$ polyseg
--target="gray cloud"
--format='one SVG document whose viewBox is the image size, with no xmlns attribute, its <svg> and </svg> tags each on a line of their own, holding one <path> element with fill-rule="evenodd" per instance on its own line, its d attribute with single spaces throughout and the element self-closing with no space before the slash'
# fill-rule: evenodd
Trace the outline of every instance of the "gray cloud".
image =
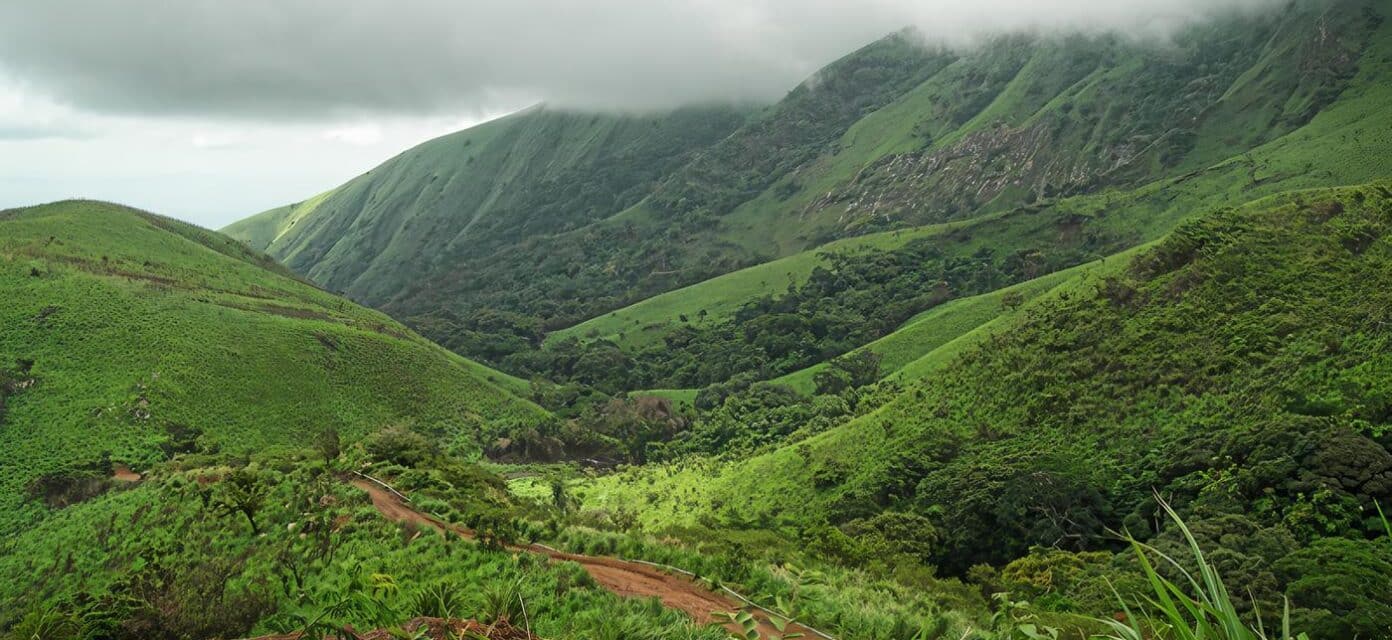
<svg viewBox="0 0 1392 640">
<path fill-rule="evenodd" d="M 985 32 L 1022 29 L 1112 29 L 1157 35 L 1211 12 L 1272 6 L 1275 0 L 862 0 L 592 0 L 585 2 L 562 0 L 238 0 L 68 0 L 59 2 L 7 2 L 0 4 L 0 70 L 23 79 L 35 90 L 81 109 L 108 113 L 169 114 L 268 119 L 303 119 L 359 113 L 422 114 L 492 110 L 536 100 L 581 107 L 653 108 L 700 101 L 775 99 L 825 62 L 904 25 L 915 25 L 931 40 L 961 43 Z"/>
</svg>

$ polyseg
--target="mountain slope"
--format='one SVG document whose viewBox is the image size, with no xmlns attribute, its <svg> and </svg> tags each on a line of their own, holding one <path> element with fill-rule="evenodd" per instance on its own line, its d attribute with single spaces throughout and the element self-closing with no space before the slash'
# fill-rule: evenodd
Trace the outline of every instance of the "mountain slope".
<svg viewBox="0 0 1392 640">
<path fill-rule="evenodd" d="M 546 343 L 555 343 L 569 338 L 611 340 L 626 348 L 636 348 L 657 342 L 682 324 L 681 316 L 695 322 L 715 322 L 731 318 L 744 304 L 761 297 L 782 294 L 788 287 L 804 285 L 816 268 L 830 266 L 828 254 L 891 251 L 915 240 L 948 232 L 966 226 L 968 221 L 920 227 L 899 231 L 874 233 L 831 242 L 819 247 L 722 275 L 686 287 L 661 294 L 570 327 L 547 333 Z"/>
<path fill-rule="evenodd" d="M 452 348 L 499 365 L 511 354 L 534 350 L 549 331 L 574 327 L 566 335 L 618 337 L 615 310 L 707 279 L 856 234 L 975 219 L 971 233 L 976 246 L 1051 246 L 1043 232 L 1082 239 L 1105 234 L 1133 245 L 1157 238 L 1191 211 L 1293 187 L 1352 183 L 1377 176 L 1355 169 L 1348 175 L 1252 174 L 1238 190 L 1232 186 L 1254 150 L 1286 140 L 1349 98 L 1367 67 L 1376 65 L 1387 7 L 1379 0 L 1301 0 L 1281 12 L 1228 17 L 1195 26 L 1164 46 L 1108 36 L 1003 36 L 969 52 L 926 47 L 910 32 L 895 34 L 836 61 L 742 126 L 674 163 L 606 210 L 588 207 L 575 228 L 521 224 L 497 216 L 496 244 L 441 248 L 429 238 L 451 237 L 469 228 L 468 218 L 402 232 L 420 206 L 412 199 L 431 190 L 425 169 L 398 185 L 380 177 L 351 200 L 336 190 L 328 199 L 355 206 L 334 215 L 354 223 L 317 227 L 296 222 L 269 250 L 297 271 L 333 288 L 345 288 Z M 639 313 L 618 342 L 654 343 L 679 321 Z M 532 190 L 534 207 L 577 208 L 544 190 Z M 325 217 L 311 200 L 308 214 L 271 213 L 283 223 Z M 410 197 L 388 209 L 369 203 L 402 190 Z M 1096 259 L 1124 246 L 1077 255 L 1077 261 Z M 1346 123 L 1347 129 L 1323 131 L 1320 135 L 1347 135 L 1364 124 Z M 361 273 L 397 274 L 385 285 Z M 738 300 L 719 300 L 721 308 L 738 308 Z M 249 228 L 243 237 L 269 235 Z M 1367 124 L 1376 113 L 1355 116 Z M 519 129 L 530 115 L 507 126 Z"/>
<path fill-rule="evenodd" d="M 762 287 L 730 289 L 749 293 L 742 300 L 706 295 L 712 287 L 778 266 L 777 261 L 662 295 L 558 333 L 584 339 L 595 329 L 593 345 L 577 350 L 553 338 L 539 355 L 523 354 L 504 361 L 511 368 L 560 379 L 572 376 L 610 388 L 642 389 L 704 386 L 739 373 L 765 379 L 786 374 L 887 335 L 911 316 L 961 296 L 974 295 L 1152 241 L 1195 213 L 1244 202 L 1284 190 L 1365 182 L 1389 175 L 1384 159 L 1392 149 L 1392 128 L 1384 111 L 1392 84 L 1392 30 L 1374 14 L 1358 14 L 1362 26 L 1377 25 L 1377 31 L 1367 39 L 1343 90 L 1302 127 L 1212 166 L 1135 187 L 1050 199 L 958 222 L 951 232 L 932 234 L 875 252 L 823 261 L 814 282 L 761 277 Z M 707 303 L 735 311 L 712 315 L 716 322 L 699 322 L 689 313 Z M 574 362 L 585 363 L 590 371 L 575 372 Z M 659 317 L 664 310 L 679 310 L 678 316 Z M 907 237 L 919 235 L 916 229 L 901 232 Z"/>
<path fill-rule="evenodd" d="M 1073 278 L 1086 278 L 1089 267 L 1098 263 L 1089 263 L 1059 271 L 1018 284 L 998 289 L 991 292 L 954 300 L 935 307 L 910 319 L 892 333 L 848 352 L 848 357 L 863 352 L 873 352 L 879 359 L 879 378 L 895 374 L 955 340 L 996 319 L 1011 315 L 1022 305 L 1045 294 Z M 828 367 L 828 362 L 819 364 L 770 380 L 775 384 L 787 385 L 808 395 L 814 391 L 816 374 Z"/>
<path fill-rule="evenodd" d="M 700 149 L 726 135 L 743 121 L 744 111 L 732 108 L 690 108 L 654 116 L 617 116 L 565 112 L 539 106 L 473 128 L 426 142 L 336 189 L 296 205 L 275 209 L 227 227 L 224 232 L 268 253 L 326 287 L 379 306 L 419 277 L 446 274 L 461 260 L 492 253 L 497 248 L 532 236 L 563 233 L 619 211 L 640 199 L 652 183 Z"/>
<path fill-rule="evenodd" d="M 546 412 L 512 394 L 526 384 L 445 351 L 381 314 L 333 296 L 291 276 L 271 260 L 226 237 L 154 215 L 100 202 L 74 201 L 0 212 L 0 322 L 8 329 L 0 334 L 0 441 L 10 461 L 0 478 L 0 531 L 44 513 L 44 503 L 57 504 L 86 477 L 109 475 L 112 461 L 139 469 L 178 451 L 220 450 L 230 454 L 298 447 L 330 427 L 349 441 L 388 425 L 408 425 L 477 450 L 480 439 L 515 425 L 534 424 L 546 418 Z"/>
<path fill-rule="evenodd" d="M 941 537 L 933 561 L 958 573 L 979 562 L 1002 563 L 1029 553 L 1031 545 L 1093 550 L 1110 547 L 1109 529 L 1154 536 L 1155 491 L 1180 507 L 1201 531 L 1222 522 L 1269 530 L 1266 540 L 1286 539 L 1265 562 L 1331 535 L 1360 539 L 1381 533 L 1371 505 L 1392 499 L 1392 316 L 1392 190 L 1386 182 L 1362 187 L 1294 192 L 1205 217 L 1185 226 L 1129 263 L 1115 262 L 1088 285 L 1050 294 L 1018 320 L 994 332 L 874 413 L 768 454 L 722 465 L 681 465 L 602 480 L 585 505 L 600 511 L 639 500 L 646 508 L 637 516 L 650 527 L 771 528 L 819 545 L 818 522 L 845 526 L 885 510 L 930 516 Z M 1304 629 L 1318 624 L 1317 637 L 1350 637 L 1380 628 L 1355 616 L 1320 619 L 1318 609 L 1337 605 L 1313 591 L 1291 599 Z M 1279 601 L 1270 590 L 1289 583 L 1268 574 L 1252 587 L 1261 602 Z"/>
</svg>

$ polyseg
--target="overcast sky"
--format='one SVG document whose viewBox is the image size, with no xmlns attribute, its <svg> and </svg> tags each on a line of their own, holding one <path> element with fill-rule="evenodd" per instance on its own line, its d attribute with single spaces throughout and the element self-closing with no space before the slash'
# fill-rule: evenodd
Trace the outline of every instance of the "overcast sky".
<svg viewBox="0 0 1392 640">
<path fill-rule="evenodd" d="M 123 202 L 212 227 L 331 188 L 417 142 L 541 101 L 576 108 L 650 110 L 692 102 L 775 100 L 818 67 L 888 32 L 913 24 L 930 40 L 964 45 L 982 33 L 1006 30 L 1117 30 L 1154 39 L 1213 11 L 1277 6 L 1277 0 L 572 0 L 0 0 L 0 208 L 72 197 L 89 197 Z"/>
</svg>

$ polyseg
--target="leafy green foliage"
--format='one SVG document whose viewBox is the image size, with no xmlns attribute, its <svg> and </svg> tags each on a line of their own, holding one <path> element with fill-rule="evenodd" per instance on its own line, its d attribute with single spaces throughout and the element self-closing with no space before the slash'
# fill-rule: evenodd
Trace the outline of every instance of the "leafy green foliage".
<svg viewBox="0 0 1392 640">
<path fill-rule="evenodd" d="M 616 622 L 654 634 L 708 640 L 723 637 L 718 631 L 694 627 L 685 616 L 638 601 L 621 599 L 600 588 L 575 564 L 551 565 L 540 559 L 492 551 L 465 541 L 400 527 L 379 516 L 363 493 L 326 474 L 320 463 L 270 459 L 253 463 L 267 493 L 257 517 L 263 535 L 248 536 L 244 520 L 212 517 L 215 505 L 204 506 L 202 488 L 218 492 L 235 471 L 201 468 L 182 471 L 165 467 L 140 484 L 75 505 L 6 540 L 0 548 L 0 598 L 8 604 L 0 613 L 0 627 L 19 639 L 38 632 L 42 638 L 112 638 L 116 640 L 233 637 L 307 630 L 312 637 L 335 637 L 346 627 L 392 629 L 414 616 L 429 614 L 491 619 L 508 618 L 522 627 L 521 604 L 535 633 L 552 638 L 594 638 Z M 436 459 L 409 470 L 398 469 L 398 486 L 421 486 L 419 497 L 475 495 L 459 503 L 506 505 L 495 491 L 502 482 L 476 469 L 464 473 L 447 459 Z M 422 482 L 421 478 L 454 479 L 448 488 Z"/>
<path fill-rule="evenodd" d="M 255 471 L 244 469 L 239 469 L 223 479 L 219 485 L 217 495 L 214 501 L 215 506 L 223 516 L 242 515 L 249 523 L 252 535 L 258 535 L 260 531 L 255 515 L 262 509 L 269 490 Z"/>
<path fill-rule="evenodd" d="M 1238 613 L 1234 598 L 1215 567 L 1206 560 L 1204 552 L 1177 513 L 1162 502 L 1162 506 L 1184 537 L 1198 569 L 1194 574 L 1182 569 L 1177 561 L 1162 554 L 1161 559 L 1180 569 L 1183 578 L 1177 582 L 1161 576 L 1149 554 L 1152 550 L 1133 538 L 1129 540 L 1142 571 L 1152 587 L 1152 592 L 1139 616 L 1133 616 L 1131 607 L 1126 609 L 1128 621 L 1124 622 L 1109 619 L 1101 620 L 1110 626 L 1115 635 L 1108 636 L 1114 640 L 1141 640 L 1151 636 L 1150 631 L 1185 640 L 1307 640 L 1309 636 L 1304 633 L 1292 635 L 1289 607 L 1285 611 L 1279 632 L 1269 637 L 1263 625 L 1253 626 Z"/>
<path fill-rule="evenodd" d="M 600 509 L 637 491 L 649 498 L 638 523 L 650 527 L 705 523 L 713 528 L 798 530 L 832 556 L 855 557 L 856 547 L 845 525 L 884 512 L 909 512 L 931 518 L 940 538 L 930 559 L 944 571 L 965 573 L 973 563 L 1004 564 L 1038 546 L 1084 551 L 1114 549 L 1109 531 L 1125 528 L 1160 549 L 1173 544 L 1172 534 L 1160 530 L 1152 487 L 1170 498 L 1214 550 L 1210 561 L 1251 589 L 1264 616 L 1289 596 L 1294 619 L 1315 620 L 1318 598 L 1343 599 L 1338 594 L 1294 598 L 1297 570 L 1281 573 L 1274 566 L 1307 566 L 1314 542 L 1333 536 L 1358 539 L 1382 534 L 1373 501 L 1387 499 L 1386 471 L 1392 468 L 1384 393 L 1388 380 L 1387 276 L 1392 260 L 1392 188 L 1378 185 L 1294 193 L 1199 218 L 1131 262 L 1118 261 L 1092 275 L 1087 286 L 1063 287 L 1025 310 L 1016 322 L 990 335 L 882 407 L 800 442 L 749 459 L 651 475 L 601 480 L 602 492 L 586 497 L 586 508 Z M 1361 605 L 1334 605 L 1319 637 L 1336 637 L 1368 609 Z M 1098 606 L 1096 580 L 1071 606 L 1054 594 L 1041 605 L 1061 609 Z M 1235 613 L 1253 623 L 1259 611 L 1233 604 Z M 1111 579 L 1113 569 L 1099 568 L 1094 575 Z"/>
<path fill-rule="evenodd" d="M 611 393 L 626 389 L 656 387 L 700 387 L 726 381 L 742 373 L 766 379 L 811 366 L 893 332 L 911 317 L 957 297 L 979 294 L 1056 271 L 1125 246 L 1127 239 L 1091 237 L 1077 241 L 1026 248 L 999 257 L 988 247 L 966 252 L 971 245 L 959 241 L 924 238 L 889 251 L 826 255 L 827 266 L 814 268 L 806 282 L 781 294 L 749 301 L 727 320 L 683 325 L 667 333 L 662 341 L 628 354 L 609 341 L 580 342 L 574 339 L 549 343 L 544 350 L 517 354 L 503 361 L 505 367 L 523 374 L 586 383 Z M 841 385 L 862 386 L 879 378 L 878 365 L 874 371 L 854 373 Z M 863 350 L 843 365 L 872 356 Z"/>
</svg>

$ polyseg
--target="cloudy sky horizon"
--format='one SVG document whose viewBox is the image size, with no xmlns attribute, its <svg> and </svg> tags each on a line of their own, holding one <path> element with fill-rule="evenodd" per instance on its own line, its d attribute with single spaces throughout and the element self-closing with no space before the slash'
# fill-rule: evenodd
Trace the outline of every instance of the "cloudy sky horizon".
<svg viewBox="0 0 1392 640">
<path fill-rule="evenodd" d="M 772 102 L 824 64 L 901 27 L 914 26 L 931 42 L 964 47 L 983 34 L 1007 31 L 1114 31 L 1160 41 L 1175 29 L 1218 12 L 1261 10 L 1279 5 L 1273 0 L 877 0 L 751 0 L 599 0 L 583 3 L 555 0 L 358 0 L 249 0 L 233 3 L 216 0 L 73 0 L 0 3 L 0 209 L 71 197 L 110 199 L 216 228 L 261 210 L 300 200 L 337 185 L 417 143 L 539 102 L 589 110 L 655 110 L 696 102 Z"/>
</svg>

